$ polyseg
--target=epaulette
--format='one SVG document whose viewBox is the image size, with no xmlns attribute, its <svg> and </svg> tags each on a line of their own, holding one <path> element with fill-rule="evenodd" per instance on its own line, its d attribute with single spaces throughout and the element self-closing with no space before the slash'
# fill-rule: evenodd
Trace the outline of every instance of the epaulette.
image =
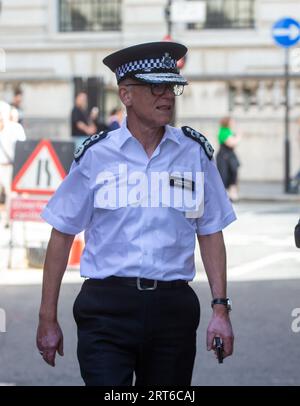
<svg viewBox="0 0 300 406">
<path fill-rule="evenodd" d="M 80 162 L 79 161 L 85 153 L 87 149 L 99 141 L 103 139 L 108 135 L 108 131 L 103 131 L 101 132 L 93 135 L 86 139 L 76 150 L 74 154 L 74 159 L 76 162 Z"/>
<path fill-rule="evenodd" d="M 213 158 L 214 150 L 210 143 L 209 142 L 204 135 L 188 126 L 183 126 L 181 128 L 185 136 L 186 136 L 192 139 L 200 144 L 204 150 L 205 153 L 209 159 L 210 160 Z"/>
</svg>

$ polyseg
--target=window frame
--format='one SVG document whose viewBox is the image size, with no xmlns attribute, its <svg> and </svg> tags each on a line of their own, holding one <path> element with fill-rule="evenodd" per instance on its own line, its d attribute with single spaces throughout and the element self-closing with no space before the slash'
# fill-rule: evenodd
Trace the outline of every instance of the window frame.
<svg viewBox="0 0 300 406">
<path fill-rule="evenodd" d="M 67 26 L 68 22 L 67 20 L 63 21 L 62 16 L 62 3 L 68 0 L 56 0 L 56 33 L 62 35 L 91 35 L 107 33 L 120 33 L 122 30 L 122 14 L 123 0 L 73 0 L 77 2 L 75 3 L 80 3 L 84 6 L 86 6 L 88 2 L 90 7 L 94 6 L 96 9 L 99 2 L 103 2 L 103 6 L 104 4 L 110 5 L 114 1 L 115 5 L 115 9 L 119 11 L 117 18 L 114 22 L 112 17 L 112 22 L 111 26 L 105 27 L 100 19 L 99 23 L 100 29 L 91 29 L 91 25 L 97 23 L 97 20 L 93 21 L 87 21 L 87 28 L 83 29 L 74 29 L 72 25 L 73 23 L 71 20 L 70 24 L 70 28 Z M 86 18 L 83 14 L 81 18 Z"/>
<path fill-rule="evenodd" d="M 209 22 L 207 17 L 205 21 L 201 27 L 196 23 L 191 23 L 187 24 L 187 28 L 189 31 L 210 30 L 242 30 L 255 29 L 255 18 L 256 0 L 221 0 L 223 4 L 222 4 L 221 8 L 222 14 L 219 20 L 215 19 L 215 23 Z M 228 19 L 226 24 L 226 3 L 230 3 L 230 2 L 234 4 L 235 8 L 235 14 L 239 15 L 235 19 Z M 239 14 L 241 13 L 240 8 L 239 9 L 241 3 L 249 3 L 249 15 L 247 19 L 240 19 Z M 219 0 L 202 0 L 206 2 L 206 16 L 208 16 L 208 10 L 212 3 Z M 241 22 L 246 21 L 246 24 Z M 192 0 L 186 0 L 189 1 L 194 1 Z"/>
</svg>

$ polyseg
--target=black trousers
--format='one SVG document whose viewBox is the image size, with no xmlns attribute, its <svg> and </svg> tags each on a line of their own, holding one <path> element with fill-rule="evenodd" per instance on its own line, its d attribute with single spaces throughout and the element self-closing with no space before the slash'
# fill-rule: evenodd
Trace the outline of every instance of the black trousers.
<svg viewBox="0 0 300 406">
<path fill-rule="evenodd" d="M 77 352 L 82 378 L 87 386 L 132 386 L 134 373 L 136 377 L 135 385 L 190 385 L 196 351 L 196 332 L 200 318 L 200 305 L 196 294 L 188 284 L 169 288 L 159 286 L 154 290 L 138 290 L 136 286 L 115 285 L 111 286 L 96 280 L 90 280 L 85 281 L 80 292 L 75 301 L 73 311 L 78 330 L 78 347 Z"/>
</svg>

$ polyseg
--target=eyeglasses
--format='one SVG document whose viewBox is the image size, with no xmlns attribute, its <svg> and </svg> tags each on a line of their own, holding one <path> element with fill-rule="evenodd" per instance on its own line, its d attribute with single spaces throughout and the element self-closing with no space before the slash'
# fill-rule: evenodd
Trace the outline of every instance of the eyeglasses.
<svg viewBox="0 0 300 406">
<path fill-rule="evenodd" d="M 161 96 L 168 90 L 172 91 L 172 93 L 176 96 L 181 96 L 184 90 L 184 85 L 168 83 L 157 84 L 151 83 L 152 84 L 142 83 L 133 83 L 131 84 L 127 84 L 123 86 L 145 86 L 149 87 L 150 85 L 152 95 L 157 96 Z"/>
</svg>

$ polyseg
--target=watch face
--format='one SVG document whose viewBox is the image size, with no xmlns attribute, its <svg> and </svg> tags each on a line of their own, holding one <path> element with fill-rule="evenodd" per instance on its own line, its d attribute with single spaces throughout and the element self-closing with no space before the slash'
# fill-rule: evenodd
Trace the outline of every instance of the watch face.
<svg viewBox="0 0 300 406">
<path fill-rule="evenodd" d="M 230 299 L 228 297 L 227 302 L 227 307 L 228 311 L 231 311 L 232 309 L 232 303 Z"/>
</svg>

